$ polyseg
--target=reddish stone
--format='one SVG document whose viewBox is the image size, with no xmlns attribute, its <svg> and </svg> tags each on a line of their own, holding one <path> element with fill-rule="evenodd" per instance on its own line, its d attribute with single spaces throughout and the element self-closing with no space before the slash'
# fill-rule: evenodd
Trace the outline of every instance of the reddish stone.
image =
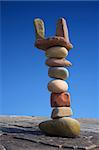
<svg viewBox="0 0 99 150">
<path fill-rule="evenodd" d="M 70 94 L 67 92 L 64 92 L 60 93 L 51 93 L 50 101 L 51 105 L 51 107 L 70 107 Z"/>
<path fill-rule="evenodd" d="M 60 18 L 57 23 L 56 34 L 56 36 L 59 36 L 64 37 L 67 43 L 70 43 L 68 34 L 68 30 L 66 20 L 64 18 Z"/>
<path fill-rule="evenodd" d="M 52 37 L 44 39 L 37 39 L 35 43 L 35 45 L 36 47 L 45 51 L 47 51 L 45 50 L 51 47 L 60 46 L 64 47 L 68 50 L 69 50 L 74 47 L 73 46 L 70 42 L 69 44 L 64 37 L 55 36 L 53 37 Z"/>
</svg>

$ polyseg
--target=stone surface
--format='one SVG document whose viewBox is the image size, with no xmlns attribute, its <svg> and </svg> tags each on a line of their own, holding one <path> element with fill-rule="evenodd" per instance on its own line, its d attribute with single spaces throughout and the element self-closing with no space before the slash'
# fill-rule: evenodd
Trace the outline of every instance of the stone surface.
<svg viewBox="0 0 99 150">
<path fill-rule="evenodd" d="M 64 47 L 59 46 L 55 46 L 53 47 L 52 47 L 46 50 L 45 54 L 47 57 L 54 58 L 65 58 L 68 54 L 68 50 Z"/>
<path fill-rule="evenodd" d="M 38 125 L 39 123 L 43 121 L 48 120 L 48 118 L 40 117 L 22 116 L 1 116 L 0 119 L 0 150 L 43 150 L 74 150 L 72 149 L 79 150 L 99 150 L 99 119 L 78 119 L 81 125 L 81 130 L 80 135 L 76 138 L 66 138 L 51 136 L 46 136 L 43 132 L 39 130 Z"/>
<path fill-rule="evenodd" d="M 54 80 L 51 80 L 48 84 L 48 89 L 50 92 L 57 93 L 66 92 L 68 89 L 68 85 L 65 81 L 58 79 Z"/>
<path fill-rule="evenodd" d="M 64 58 L 61 59 L 60 57 L 60 59 L 56 58 L 48 58 L 45 63 L 47 65 L 51 67 L 58 67 L 56 66 L 68 67 L 72 65 L 70 61 L 69 61 Z"/>
<path fill-rule="evenodd" d="M 64 117 L 62 118 L 56 119 L 45 121 L 41 123 L 40 124 L 39 126 L 41 130 L 45 132 L 46 134 L 50 135 L 66 137 L 75 137 L 79 135 L 80 131 L 80 125 L 78 121 L 74 119 L 68 117 Z"/>
<path fill-rule="evenodd" d="M 67 21 L 63 18 L 59 18 L 61 19 L 58 19 L 56 30 L 56 36 L 60 36 L 65 38 L 68 44 L 69 43 L 70 43 L 68 34 L 68 30 L 66 22 Z"/>
<path fill-rule="evenodd" d="M 61 93 L 51 93 L 50 100 L 51 107 L 70 107 L 70 94 L 67 92 L 63 92 Z"/>
<path fill-rule="evenodd" d="M 52 120 L 53 119 L 64 117 L 69 117 L 73 115 L 72 109 L 69 107 L 57 107 L 53 108 L 51 116 Z"/>
<path fill-rule="evenodd" d="M 69 49 L 73 48 L 73 45 L 69 43 L 66 42 L 65 38 L 57 36 L 53 36 L 55 37 L 51 37 L 44 39 L 37 39 L 35 43 L 35 46 L 40 49 L 46 51 L 46 49 L 47 49 L 54 46 L 62 46 L 66 48 L 67 50 L 71 50 Z"/>
<path fill-rule="evenodd" d="M 67 69 L 63 67 L 50 67 L 48 71 L 48 73 L 49 77 L 54 78 L 66 80 L 69 76 L 69 73 Z"/>
<path fill-rule="evenodd" d="M 42 39 L 43 38 L 44 40 L 45 32 L 44 24 L 43 20 L 42 20 L 38 18 L 37 18 L 35 19 L 34 20 L 34 24 L 36 35 L 36 39 Z"/>
</svg>

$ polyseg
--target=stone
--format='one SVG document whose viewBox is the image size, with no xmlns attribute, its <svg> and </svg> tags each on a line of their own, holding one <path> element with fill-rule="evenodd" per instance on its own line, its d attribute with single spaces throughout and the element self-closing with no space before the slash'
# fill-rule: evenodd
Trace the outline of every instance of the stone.
<svg viewBox="0 0 99 150">
<path fill-rule="evenodd" d="M 54 80 L 51 80 L 48 84 L 48 89 L 50 92 L 57 93 L 66 92 L 68 89 L 68 85 L 65 81 L 58 79 Z"/>
<path fill-rule="evenodd" d="M 48 73 L 49 77 L 54 78 L 66 80 L 69 76 L 69 73 L 67 69 L 63 67 L 50 67 L 48 71 Z"/>
<path fill-rule="evenodd" d="M 72 48 L 73 48 L 73 45 L 69 43 L 66 42 L 65 38 L 57 36 L 53 36 L 55 37 L 51 37 L 44 39 L 40 39 L 40 38 L 35 41 L 35 47 L 36 47 L 42 50 L 47 51 L 45 50 L 51 47 L 57 46 L 61 46 L 65 47 L 68 51 Z"/>
<path fill-rule="evenodd" d="M 72 110 L 70 107 L 57 107 L 52 110 L 51 118 L 54 119 L 60 118 L 63 117 L 69 117 L 73 115 Z"/>
<path fill-rule="evenodd" d="M 74 119 L 68 117 L 64 117 L 62 118 L 50 120 L 45 121 L 40 123 L 39 126 L 40 129 L 47 134 L 52 136 L 56 136 L 69 137 L 75 137 L 79 135 L 80 133 L 80 125 L 78 121 Z"/>
<path fill-rule="evenodd" d="M 50 100 L 51 107 L 70 107 L 70 94 L 67 92 L 63 92 L 61 93 L 51 93 Z"/>
<path fill-rule="evenodd" d="M 44 39 L 45 33 L 44 23 L 43 20 L 42 20 L 38 18 L 37 18 L 35 19 L 34 20 L 34 24 L 36 36 L 36 39 Z"/>
<path fill-rule="evenodd" d="M 54 58 L 65 58 L 68 54 L 68 52 L 66 48 L 65 47 L 55 46 L 56 47 L 52 47 L 46 50 L 45 54 L 47 57 Z"/>
<path fill-rule="evenodd" d="M 56 66 L 60 67 L 58 66 L 63 67 L 68 67 L 72 65 L 72 63 L 64 58 L 60 59 L 62 58 L 58 59 L 60 58 L 48 58 L 45 62 L 45 64 L 51 67 L 58 67 Z"/>
<path fill-rule="evenodd" d="M 63 18 L 59 18 L 61 19 L 58 19 L 56 30 L 56 36 L 60 36 L 65 38 L 67 43 L 70 43 L 68 34 L 68 30 L 66 22 L 67 21 Z"/>
</svg>

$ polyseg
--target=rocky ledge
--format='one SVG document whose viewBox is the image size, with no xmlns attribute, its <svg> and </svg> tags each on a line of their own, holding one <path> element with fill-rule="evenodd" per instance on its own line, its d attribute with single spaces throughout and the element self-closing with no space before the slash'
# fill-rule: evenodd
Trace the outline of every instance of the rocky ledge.
<svg viewBox="0 0 99 150">
<path fill-rule="evenodd" d="M 53 137 L 45 135 L 44 134 L 44 133 L 39 130 L 38 125 L 41 122 L 48 119 L 49 118 L 43 117 L 39 117 L 21 116 L 0 116 L 0 150 L 59 150 L 57 149 L 64 150 L 88 150 L 99 150 L 99 119 L 77 119 L 81 124 L 81 131 L 79 136 L 75 138 L 71 138 Z"/>
</svg>

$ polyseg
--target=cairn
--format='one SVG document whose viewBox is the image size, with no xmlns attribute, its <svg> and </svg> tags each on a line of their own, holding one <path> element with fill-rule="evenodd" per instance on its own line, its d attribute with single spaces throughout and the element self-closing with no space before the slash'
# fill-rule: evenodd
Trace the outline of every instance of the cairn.
<svg viewBox="0 0 99 150">
<path fill-rule="evenodd" d="M 64 18 L 60 18 L 57 23 L 56 31 L 56 35 L 52 37 L 46 38 L 45 37 L 45 33 L 44 22 L 40 19 L 38 18 L 34 20 L 34 24 L 36 33 L 36 40 L 35 45 L 37 48 L 45 51 L 45 56 L 46 54 L 47 59 L 45 63 L 49 68 L 48 71 L 48 76 L 53 79 L 48 83 L 48 89 L 51 93 L 50 99 L 51 107 L 52 107 L 51 120 L 49 120 L 42 122 L 39 124 L 39 128 L 47 134 L 56 136 L 69 137 L 74 137 L 80 134 L 80 125 L 78 121 L 70 117 L 74 114 L 73 113 L 71 107 L 70 93 L 68 91 L 68 85 L 66 81 L 65 81 L 69 76 L 69 72 L 67 68 L 68 67 L 72 65 L 71 62 L 66 59 L 64 58 L 66 58 L 68 54 L 70 49 L 73 48 L 73 47 L 69 40 L 68 31 L 66 22 Z"/>
</svg>

